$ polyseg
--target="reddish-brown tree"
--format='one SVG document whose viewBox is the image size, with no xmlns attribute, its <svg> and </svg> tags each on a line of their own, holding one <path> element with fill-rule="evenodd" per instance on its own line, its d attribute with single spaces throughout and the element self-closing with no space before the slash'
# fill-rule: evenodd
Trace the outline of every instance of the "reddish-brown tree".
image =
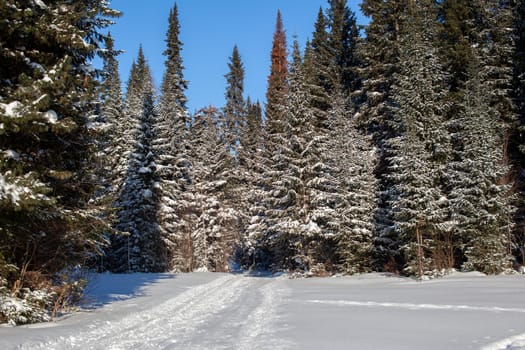
<svg viewBox="0 0 525 350">
<path fill-rule="evenodd" d="M 288 72 L 287 49 L 286 36 L 280 11 L 277 12 L 276 29 L 273 38 L 273 45 L 271 55 L 271 67 L 270 74 L 268 78 L 268 86 L 266 95 L 267 99 L 266 110 L 266 116 L 268 128 L 268 132 L 271 134 L 281 131 L 279 126 L 283 119 L 283 108 L 288 90 Z"/>
</svg>

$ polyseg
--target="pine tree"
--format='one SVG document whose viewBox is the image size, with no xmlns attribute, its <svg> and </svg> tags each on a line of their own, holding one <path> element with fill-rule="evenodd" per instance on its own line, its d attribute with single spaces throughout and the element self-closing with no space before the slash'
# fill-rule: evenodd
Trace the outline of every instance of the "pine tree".
<svg viewBox="0 0 525 350">
<path fill-rule="evenodd" d="M 264 209 L 263 203 L 264 195 L 264 172 L 265 154 L 264 144 L 266 132 L 263 128 L 262 108 L 258 102 L 252 103 L 248 96 L 247 103 L 247 108 L 246 123 L 241 133 L 241 146 L 238 151 L 239 165 L 238 171 L 239 175 L 238 188 L 240 207 L 243 234 L 241 240 L 236 259 L 241 265 L 247 268 L 253 265 L 254 261 L 255 248 L 257 245 L 257 241 L 261 234 L 260 225 Z"/>
<path fill-rule="evenodd" d="M 314 110 L 316 121 L 314 125 L 317 128 L 327 128 L 327 113 L 331 106 L 330 94 L 333 92 L 334 86 L 333 78 L 336 74 L 335 68 L 331 61 L 332 57 L 329 45 L 328 20 L 320 7 L 318 14 L 313 35 L 312 41 L 307 44 L 304 56 L 304 70 L 307 81 L 308 92 L 310 96 L 311 105 Z"/>
<path fill-rule="evenodd" d="M 199 111 L 195 116 L 192 125 L 192 145 L 191 149 L 193 168 L 192 173 L 193 183 L 191 189 L 195 203 L 192 212 L 195 217 L 192 234 L 192 244 L 191 248 L 193 264 L 187 268 L 198 268 L 213 271 L 228 271 L 233 260 L 235 251 L 240 238 L 238 234 L 238 213 L 230 205 L 227 197 L 231 168 L 232 156 L 221 138 L 220 112 L 212 106 Z"/>
<path fill-rule="evenodd" d="M 234 155 L 240 141 L 240 133 L 245 123 L 246 105 L 243 95 L 244 91 L 244 80 L 245 70 L 236 44 L 233 49 L 232 56 L 230 56 L 228 65 L 229 71 L 225 76 L 227 83 L 227 87 L 225 95 L 226 100 L 226 104 L 223 111 L 225 119 L 225 139 L 232 153 Z"/>
<path fill-rule="evenodd" d="M 268 132 L 271 133 L 279 131 L 281 121 L 284 119 L 282 107 L 285 103 L 285 99 L 288 89 L 288 72 L 287 47 L 286 34 L 284 28 L 280 11 L 277 12 L 276 27 L 273 38 L 273 43 L 271 55 L 271 63 L 270 74 L 268 78 L 268 85 L 266 93 L 267 102 L 266 107 L 266 121 Z"/>
<path fill-rule="evenodd" d="M 285 108 L 286 114 L 283 132 L 270 134 L 272 146 L 271 162 L 268 167 L 267 178 L 269 189 L 269 195 L 266 199 L 266 226 L 263 250 L 270 252 L 272 268 L 277 270 L 282 269 L 301 270 L 305 271 L 309 269 L 310 265 L 307 249 L 308 240 L 318 228 L 316 224 L 310 221 L 308 205 L 305 168 L 307 164 L 302 154 L 307 147 L 314 132 L 312 126 L 315 121 L 314 115 L 310 106 L 310 101 L 300 69 L 301 63 L 297 44 L 295 44 L 294 59 L 290 76 L 290 87 Z"/>
<path fill-rule="evenodd" d="M 125 132 L 123 129 L 124 109 L 124 103 L 122 95 L 117 56 L 121 52 L 114 49 L 114 40 L 109 32 L 106 39 L 106 48 L 103 53 L 103 59 L 104 63 L 100 88 L 100 111 L 101 117 L 100 124 L 102 125 L 104 136 L 99 147 L 101 153 L 104 157 L 101 173 L 102 182 L 106 188 L 104 191 L 104 201 L 114 202 L 119 185 L 123 182 L 123 177 L 119 168 L 114 164 L 121 164 L 125 162 L 121 159 L 126 149 L 119 139 L 121 134 Z"/>
<path fill-rule="evenodd" d="M 525 230 L 524 226 L 525 218 L 525 213 L 523 212 L 525 200 L 524 196 L 525 192 L 524 184 L 525 164 L 525 142 L 524 138 L 525 124 L 525 1 L 519 0 L 516 7 L 515 30 L 517 34 L 516 43 L 514 77 L 514 92 L 518 116 L 518 127 L 516 131 L 516 142 L 519 153 L 515 155 L 517 164 L 517 171 L 520 175 L 517 180 L 517 187 L 519 191 L 517 196 L 518 202 L 516 215 L 515 240 L 517 244 L 517 254 L 522 265 L 525 265 Z"/>
<path fill-rule="evenodd" d="M 333 79 L 337 79 L 332 84 L 336 87 L 340 86 L 345 94 L 351 93 L 358 89 L 360 84 L 357 75 L 356 69 L 358 65 L 357 53 L 356 52 L 359 34 L 355 14 L 348 7 L 346 0 L 329 0 L 329 6 L 327 13 L 329 32 L 328 42 L 331 56 L 331 63 L 335 66 L 332 70 L 334 71 Z"/>
<path fill-rule="evenodd" d="M 97 217 L 98 212 L 88 205 L 96 186 L 93 164 L 98 164 L 95 154 L 98 132 L 90 128 L 88 114 L 95 110 L 96 94 L 96 73 L 89 63 L 102 48 L 106 37 L 100 31 L 111 24 L 110 17 L 119 16 L 105 2 L 89 1 L 72 3 L 68 1 L 40 2 L 23 2 L 7 0 L 0 3 L 0 14 L 3 20 L 0 26 L 0 149 L 0 255 L 3 262 L 18 269 L 8 277 L 10 283 L 19 280 L 15 292 L 24 286 L 25 271 L 37 271 L 46 276 L 75 265 L 83 266 L 90 257 L 99 253 L 104 240 L 101 234 L 103 226 Z"/>
<path fill-rule="evenodd" d="M 179 38 L 180 30 L 177 6 L 175 5 L 169 15 L 169 23 L 166 41 L 167 47 L 164 53 L 166 57 L 165 65 L 166 69 L 162 85 L 159 109 L 159 115 L 155 123 L 155 140 L 153 140 L 153 150 L 155 155 L 158 180 L 156 187 L 156 192 L 159 198 L 158 218 L 161 231 L 170 252 L 170 267 L 179 269 L 183 254 L 179 250 L 191 243 L 191 233 L 189 228 L 190 200 L 187 196 L 188 188 L 191 183 L 191 163 L 189 159 L 188 128 L 189 124 L 185 92 L 187 88 L 187 82 L 183 76 L 183 65 L 181 53 L 182 43 Z"/>
<path fill-rule="evenodd" d="M 162 239 L 160 230 L 157 220 L 157 205 L 158 199 L 155 192 L 156 182 L 156 166 L 152 148 L 152 142 L 154 138 L 153 124 L 156 117 L 155 94 L 150 68 L 140 47 L 137 62 L 133 65 L 128 84 L 125 114 L 136 125 L 130 134 L 134 139 L 128 160 L 127 174 L 116 205 L 118 212 L 118 222 L 117 229 L 126 233 L 125 237 L 116 237 L 112 243 L 112 261 L 111 266 L 114 271 L 131 271 L 158 272 L 167 270 L 167 254 L 165 244 Z"/>
<path fill-rule="evenodd" d="M 391 200 L 393 228 L 398 237 L 398 242 L 406 260 L 406 271 L 419 277 L 433 270 L 453 267 L 453 253 L 450 247 L 450 236 L 447 227 L 447 202 L 443 189 L 443 180 L 444 170 L 450 150 L 448 134 L 445 128 L 446 104 L 444 100 L 446 93 L 446 76 L 440 62 L 437 50 L 434 46 L 435 32 L 434 4 L 430 1 L 423 0 L 413 2 L 408 9 L 407 21 L 400 31 L 400 72 L 394 75 L 395 81 L 391 91 L 395 106 L 393 110 L 395 116 L 394 123 L 398 136 L 388 140 L 392 152 L 389 161 L 392 189 L 396 194 Z"/>
<path fill-rule="evenodd" d="M 459 125 L 459 138 L 462 144 L 455 161 L 450 162 L 448 174 L 451 190 L 449 196 L 451 203 L 452 216 L 458 236 L 457 240 L 464 260 L 463 267 L 468 270 L 476 270 L 488 273 L 499 273 L 510 266 L 509 245 L 509 220 L 512 210 L 507 200 L 508 185 L 499 183 L 507 168 L 501 162 L 502 156 L 501 137 L 503 129 L 489 101 L 491 92 L 484 80 L 485 75 L 479 61 L 475 60 L 469 64 L 467 72 L 469 78 L 461 92 L 463 100 L 460 106 L 462 111 L 453 122 Z"/>
<path fill-rule="evenodd" d="M 375 194 L 377 190 L 377 181 L 374 174 L 377 158 L 377 152 L 373 146 L 370 137 L 366 135 L 360 130 L 355 117 L 349 115 L 343 95 L 341 92 L 335 99 L 330 115 L 331 121 L 331 131 L 329 144 L 330 154 L 330 161 L 336 170 L 334 174 L 338 183 L 338 202 L 334 205 L 339 217 L 339 223 L 337 227 L 337 236 L 336 259 L 340 272 L 351 274 L 366 271 L 372 268 L 373 235 L 374 231 Z"/>
<path fill-rule="evenodd" d="M 400 261 L 397 238 L 390 219 L 392 208 L 388 203 L 394 199 L 395 193 L 391 189 L 389 159 L 391 155 L 389 140 L 397 135 L 390 122 L 393 118 L 391 91 L 394 80 L 394 75 L 399 69 L 399 39 L 401 27 L 406 17 L 405 1 L 397 0 L 387 2 L 376 0 L 364 0 L 361 5 L 362 13 L 372 19 L 365 29 L 366 37 L 360 44 L 358 50 L 358 57 L 361 64 L 359 75 L 362 85 L 358 117 L 359 122 L 365 125 L 373 137 L 373 141 L 378 151 L 378 161 L 375 173 L 378 178 L 377 207 L 375 218 L 375 258 L 377 267 L 397 272 Z"/>
</svg>

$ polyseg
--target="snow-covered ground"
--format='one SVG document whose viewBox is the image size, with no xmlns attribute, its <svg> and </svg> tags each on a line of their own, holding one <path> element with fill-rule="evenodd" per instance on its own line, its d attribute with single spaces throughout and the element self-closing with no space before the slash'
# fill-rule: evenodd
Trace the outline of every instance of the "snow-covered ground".
<svg viewBox="0 0 525 350">
<path fill-rule="evenodd" d="M 278 277 L 201 273 L 176 275 L 167 274 L 95 275 L 91 282 L 85 309 L 55 322 L 21 327 L 0 327 L 0 349 L 267 349 L 411 349 L 440 350 L 444 349 L 525 350 L 525 276 L 486 277 L 473 274 L 457 274 L 425 282 L 376 274 L 336 278 L 289 279 L 285 276 Z"/>
</svg>

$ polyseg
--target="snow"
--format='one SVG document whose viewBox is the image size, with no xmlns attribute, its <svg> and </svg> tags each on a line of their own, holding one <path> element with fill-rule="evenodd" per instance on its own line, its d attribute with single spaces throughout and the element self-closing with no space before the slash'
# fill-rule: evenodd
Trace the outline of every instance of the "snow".
<svg viewBox="0 0 525 350">
<path fill-rule="evenodd" d="M 57 113 L 53 110 L 48 110 L 48 111 L 43 113 L 43 118 L 49 122 L 49 123 L 54 124 L 58 121 L 58 117 Z"/>
<path fill-rule="evenodd" d="M 21 109 L 23 108 L 23 104 L 21 102 L 17 101 L 13 101 L 8 104 L 6 104 L 0 103 L 0 109 L 1 107 L 4 111 L 5 116 L 12 118 L 18 118 L 22 117 L 22 114 L 20 114 Z"/>
<path fill-rule="evenodd" d="M 42 9 L 46 9 L 47 7 L 45 3 L 41 0 L 33 0 L 33 1 L 35 4 L 36 5 Z"/>
<path fill-rule="evenodd" d="M 524 277 L 519 275 L 489 277 L 477 274 L 456 274 L 424 282 L 376 273 L 350 277 L 290 279 L 283 275 L 217 274 L 203 272 L 187 274 L 99 274 L 92 278 L 82 311 L 51 323 L 19 327 L 0 327 L 0 349 L 248 349 L 320 349 L 440 349 L 525 350 L 525 326 L 522 321 L 525 313 Z"/>
</svg>

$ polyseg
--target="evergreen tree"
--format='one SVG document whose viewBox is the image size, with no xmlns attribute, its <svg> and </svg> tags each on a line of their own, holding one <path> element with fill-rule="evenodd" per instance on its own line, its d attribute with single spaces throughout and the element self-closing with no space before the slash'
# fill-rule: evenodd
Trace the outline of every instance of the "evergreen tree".
<svg viewBox="0 0 525 350">
<path fill-rule="evenodd" d="M 450 151 L 448 134 L 445 128 L 446 104 L 444 100 L 446 93 L 446 76 L 440 62 L 437 50 L 434 45 L 435 33 L 434 3 L 430 1 L 423 0 L 414 2 L 409 6 L 407 20 L 400 32 L 400 72 L 394 76 L 395 82 L 391 91 L 395 106 L 392 110 L 395 114 L 394 125 L 398 136 L 388 140 L 391 151 L 389 165 L 391 169 L 388 173 L 396 195 L 391 198 L 390 203 L 392 208 L 391 217 L 398 243 L 406 261 L 406 272 L 420 276 L 433 270 L 453 267 L 452 254 L 447 226 L 447 201 L 443 191 L 443 178 L 444 170 Z"/>
<path fill-rule="evenodd" d="M 336 74 L 335 68 L 331 61 L 332 58 L 329 45 L 328 21 L 321 7 L 318 14 L 313 35 L 312 41 L 307 44 L 304 57 L 304 70 L 307 81 L 307 86 L 311 101 L 311 105 L 314 110 L 316 121 L 314 125 L 317 128 L 327 128 L 327 115 L 331 105 L 330 95 L 334 90 L 333 78 Z"/>
<path fill-rule="evenodd" d="M 192 240 L 190 248 L 193 264 L 188 266 L 188 270 L 199 268 L 214 271 L 228 271 L 233 260 L 236 247 L 240 239 L 238 232 L 238 213 L 230 206 L 227 197 L 231 167 L 231 155 L 228 149 L 224 145 L 221 135 L 220 112 L 215 108 L 209 107 L 200 111 L 195 115 L 192 125 L 191 132 L 192 138 L 191 157 L 193 165 L 192 176 L 193 180 L 192 191 L 194 206 L 192 212 L 194 216 L 193 228 L 191 232 Z"/>
<path fill-rule="evenodd" d="M 459 125 L 461 145 L 455 160 L 449 164 L 450 169 L 448 173 L 451 190 L 449 195 L 453 220 L 459 246 L 463 260 L 463 268 L 488 273 L 498 273 L 509 267 L 510 258 L 509 253 L 509 219 L 512 211 L 507 198 L 508 186 L 499 181 L 506 171 L 502 158 L 501 136 L 503 129 L 489 101 L 491 92 L 484 80 L 485 76 L 479 62 L 475 60 L 470 63 L 467 71 L 469 78 L 462 92 L 461 112 L 453 122 Z"/>
<path fill-rule="evenodd" d="M 167 47 L 164 53 L 166 57 L 165 65 L 166 69 L 161 90 L 162 94 L 159 107 L 159 115 L 155 123 L 155 140 L 153 140 L 153 150 L 155 154 L 158 180 L 156 191 L 159 199 L 158 218 L 161 231 L 170 252 L 171 259 L 176 261 L 170 261 L 170 268 L 180 264 L 181 252 L 176 252 L 191 243 L 186 240 L 191 240 L 191 235 L 189 231 L 190 211 L 187 207 L 191 205 L 186 193 L 191 183 L 191 164 L 188 154 L 189 149 L 188 136 L 188 113 L 186 107 L 186 100 L 185 91 L 187 87 L 187 82 L 183 76 L 183 65 L 181 53 L 182 44 L 179 38 L 180 29 L 177 6 L 175 5 L 169 15 L 169 23 L 166 41 Z"/>
<path fill-rule="evenodd" d="M 157 197 L 155 191 L 157 181 L 155 173 L 156 167 L 154 156 L 152 150 L 152 142 L 154 138 L 153 125 L 156 117 L 155 94 L 150 68 L 140 47 L 137 62 L 133 65 L 128 84 L 125 114 L 136 125 L 130 134 L 134 141 L 128 160 L 127 174 L 116 205 L 118 212 L 118 222 L 117 229 L 126 233 L 126 236 L 116 237 L 112 243 L 112 259 L 111 266 L 114 271 L 131 271 L 158 272 L 167 270 L 167 254 L 165 244 L 162 239 L 160 230 L 157 220 Z"/>
<path fill-rule="evenodd" d="M 102 48 L 106 38 L 100 31 L 111 24 L 110 17 L 119 16 L 105 2 L 85 1 L 23 2 L 7 0 L 0 3 L 0 14 L 3 20 L 0 25 L 0 145 L 0 257 L 1 262 L 17 268 L 7 276 L 10 288 L 17 279 L 14 294 L 25 286 L 25 271 L 37 271 L 46 276 L 52 276 L 59 271 L 75 265 L 83 265 L 94 255 L 99 253 L 104 240 L 101 234 L 103 226 L 97 217 L 98 212 L 89 207 L 89 201 L 96 186 L 93 164 L 98 164 L 94 153 L 98 134 L 90 125 L 88 116 L 95 108 L 96 94 L 96 71 L 88 64 Z"/>
<path fill-rule="evenodd" d="M 518 202 L 516 215 L 517 221 L 515 229 L 518 256 L 522 265 L 525 265 L 525 228 L 524 224 L 525 220 L 524 206 L 525 200 L 524 196 L 525 192 L 525 156 L 525 141 L 524 137 L 525 133 L 525 2 L 521 0 L 517 2 L 515 24 L 515 32 L 517 33 L 515 57 L 514 84 L 516 106 L 518 113 L 518 127 L 516 131 L 516 140 L 520 153 L 516 154 L 517 164 L 517 171 L 520 175 L 517 180 L 518 196 Z"/>
<path fill-rule="evenodd" d="M 272 150 L 268 172 L 269 195 L 266 199 L 266 228 L 263 246 L 271 255 L 272 269 L 308 270 L 310 266 L 307 250 L 307 238 L 312 236 L 318 229 L 317 225 L 310 220 L 307 193 L 305 168 L 307 164 L 302 154 L 307 147 L 314 133 L 313 123 L 315 119 L 309 104 L 310 100 L 304 82 L 304 77 L 300 75 L 300 56 L 297 51 L 299 45 L 295 44 L 294 59 L 290 76 L 290 87 L 285 108 L 286 114 L 283 132 L 271 134 Z"/>
<path fill-rule="evenodd" d="M 332 84 L 336 87 L 341 87 L 345 94 L 353 92 L 359 88 L 359 81 L 356 75 L 356 69 L 358 65 L 357 54 L 356 52 L 359 34 L 355 14 L 348 7 L 346 0 L 329 0 L 329 7 L 327 11 L 328 25 L 330 29 L 328 40 L 331 58 L 331 64 L 335 66 L 332 70 L 334 70 L 333 79 L 337 79 Z"/>
<path fill-rule="evenodd" d="M 246 105 L 243 95 L 244 91 L 244 80 L 245 70 L 236 44 L 233 49 L 232 55 L 229 59 L 228 67 L 229 71 L 225 76 L 227 83 L 227 87 L 225 95 L 226 100 L 226 104 L 223 111 L 225 120 L 225 141 L 234 155 L 240 141 L 240 133 L 245 123 Z"/>
<path fill-rule="evenodd" d="M 272 133 L 278 131 L 280 123 L 284 118 L 282 108 L 285 103 L 286 96 L 288 89 L 288 71 L 287 48 L 286 34 L 284 28 L 280 11 L 277 14 L 276 27 L 273 38 L 273 43 L 271 55 L 271 63 L 270 74 L 268 78 L 268 85 L 266 93 L 267 102 L 266 107 L 266 121 L 268 132 Z"/>
<path fill-rule="evenodd" d="M 265 161 L 264 157 L 265 153 L 264 145 L 266 130 L 263 129 L 262 109 L 258 102 L 252 103 L 248 96 L 247 103 L 247 108 L 246 123 L 241 134 L 241 146 L 238 153 L 239 163 L 238 175 L 239 179 L 239 187 L 237 193 L 239 193 L 240 209 L 243 233 L 237 255 L 236 259 L 243 267 L 249 267 L 253 265 L 257 237 L 260 237 L 261 232 L 258 224 L 264 211 L 263 201 L 264 195 L 264 165 Z"/>
<path fill-rule="evenodd" d="M 337 180 L 338 186 L 337 190 L 339 198 L 334 208 L 338 214 L 339 218 L 336 253 L 339 271 L 349 274 L 362 272 L 371 269 L 372 265 L 373 234 L 374 230 L 375 194 L 377 190 L 377 181 L 374 175 L 374 171 L 377 160 L 377 152 L 373 146 L 370 137 L 362 133 L 359 129 L 356 118 L 348 115 L 345 98 L 341 92 L 334 100 L 334 104 L 330 113 L 331 123 L 331 130 L 329 145 L 330 152 L 329 157 L 332 165 L 336 170 L 334 174 Z"/>
<path fill-rule="evenodd" d="M 406 16 L 405 2 L 401 0 L 388 1 L 372 0 L 364 0 L 361 5 L 362 12 L 371 19 L 365 30 L 366 36 L 359 46 L 358 51 L 358 56 L 362 66 L 359 70 L 359 76 L 362 81 L 362 94 L 357 117 L 360 123 L 364 124 L 372 135 L 378 151 L 378 161 L 375 173 L 378 178 L 377 207 L 375 218 L 375 260 L 379 268 L 396 271 L 400 262 L 398 258 L 399 249 L 395 232 L 392 228 L 391 216 L 392 208 L 389 204 L 395 197 L 389 173 L 392 169 L 389 165 L 391 154 L 389 139 L 396 136 L 396 132 L 390 122 L 393 118 L 392 100 L 391 91 L 394 79 L 394 75 L 399 69 L 399 42 L 400 30 Z"/>
</svg>

